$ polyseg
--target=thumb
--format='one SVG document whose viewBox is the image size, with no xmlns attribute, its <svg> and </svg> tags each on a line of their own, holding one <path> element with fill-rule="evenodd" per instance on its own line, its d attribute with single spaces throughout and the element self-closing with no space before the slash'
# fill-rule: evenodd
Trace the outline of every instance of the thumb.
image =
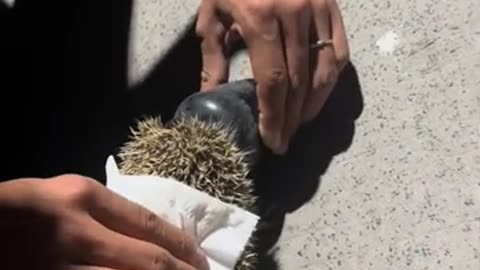
<svg viewBox="0 0 480 270">
<path fill-rule="evenodd" d="M 225 39 L 227 31 L 224 25 L 216 16 L 213 4 L 209 4 L 213 1 L 204 1 L 199 10 L 196 26 L 196 32 L 201 41 L 202 66 L 201 83 L 201 91 L 209 90 L 228 80 L 227 48 L 225 43 Z"/>
</svg>

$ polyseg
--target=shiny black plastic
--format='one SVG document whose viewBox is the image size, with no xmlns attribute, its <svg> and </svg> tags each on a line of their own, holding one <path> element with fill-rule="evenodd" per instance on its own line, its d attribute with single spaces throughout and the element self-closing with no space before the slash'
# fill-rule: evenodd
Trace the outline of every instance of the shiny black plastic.
<svg viewBox="0 0 480 270">
<path fill-rule="evenodd" d="M 250 167 L 254 167 L 260 156 L 261 148 L 261 141 L 258 130 L 258 116 L 256 90 L 256 84 L 254 80 L 250 79 L 245 79 L 224 84 L 211 91 L 205 92 L 196 92 L 185 99 L 178 107 L 173 119 L 174 120 L 182 118 L 196 117 L 202 121 L 211 122 L 218 122 L 230 127 L 235 131 L 235 143 L 244 151 L 248 152 L 247 161 Z"/>
</svg>

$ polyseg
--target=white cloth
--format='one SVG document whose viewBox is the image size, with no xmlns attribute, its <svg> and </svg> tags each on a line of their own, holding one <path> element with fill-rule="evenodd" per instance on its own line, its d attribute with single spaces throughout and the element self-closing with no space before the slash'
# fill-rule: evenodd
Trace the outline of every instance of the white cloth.
<svg viewBox="0 0 480 270">
<path fill-rule="evenodd" d="M 259 217 L 234 205 L 226 204 L 221 201 L 182 183 L 174 179 L 155 176 L 142 175 L 134 176 L 120 174 L 114 159 L 111 155 L 107 161 L 106 167 L 107 181 L 106 185 L 109 189 L 126 198 L 145 207 L 191 234 L 199 243 L 200 247 L 206 255 L 210 266 L 210 270 L 232 270 L 239 258 L 258 221 Z"/>
</svg>

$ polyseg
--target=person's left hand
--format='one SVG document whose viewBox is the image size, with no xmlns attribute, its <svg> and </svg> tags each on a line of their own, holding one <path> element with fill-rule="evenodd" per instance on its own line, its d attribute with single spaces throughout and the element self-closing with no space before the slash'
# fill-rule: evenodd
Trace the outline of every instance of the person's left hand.
<svg viewBox="0 0 480 270">
<path fill-rule="evenodd" d="M 201 44 L 203 59 L 202 80 L 201 91 L 209 90 L 228 80 L 228 50 L 233 41 L 243 37 L 249 53 L 254 78 L 257 83 L 257 94 L 259 102 L 259 129 L 264 143 L 277 154 L 285 153 L 291 138 L 301 124 L 316 117 L 322 108 L 336 82 L 338 75 L 349 59 L 349 49 L 340 10 L 335 0 L 203 0 L 199 11 L 196 28 L 198 36 L 203 40 Z M 326 46 L 311 47 L 319 40 L 328 42 Z"/>
<path fill-rule="evenodd" d="M 154 270 L 209 270 L 208 261 L 193 237 L 151 211 L 113 192 L 93 179 L 79 175 L 70 175 L 66 174 L 47 179 L 31 178 L 18 179 L 0 183 L 0 240 L 2 269 L 40 269 L 63 270 L 112 270 L 117 269 Z"/>
</svg>

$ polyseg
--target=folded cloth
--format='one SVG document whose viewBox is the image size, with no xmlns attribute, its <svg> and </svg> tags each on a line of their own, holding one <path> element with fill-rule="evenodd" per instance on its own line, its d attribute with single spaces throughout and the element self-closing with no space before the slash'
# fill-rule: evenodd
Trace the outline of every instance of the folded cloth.
<svg viewBox="0 0 480 270">
<path fill-rule="evenodd" d="M 114 159 L 111 155 L 107 160 L 106 169 L 107 180 L 106 187 L 133 202 L 137 203 L 154 212 L 171 223 L 186 231 L 195 239 L 207 257 L 211 270 L 232 270 L 240 257 L 258 221 L 259 217 L 234 205 L 227 204 L 219 200 L 174 179 L 150 175 L 124 175 L 120 173 Z"/>
</svg>

